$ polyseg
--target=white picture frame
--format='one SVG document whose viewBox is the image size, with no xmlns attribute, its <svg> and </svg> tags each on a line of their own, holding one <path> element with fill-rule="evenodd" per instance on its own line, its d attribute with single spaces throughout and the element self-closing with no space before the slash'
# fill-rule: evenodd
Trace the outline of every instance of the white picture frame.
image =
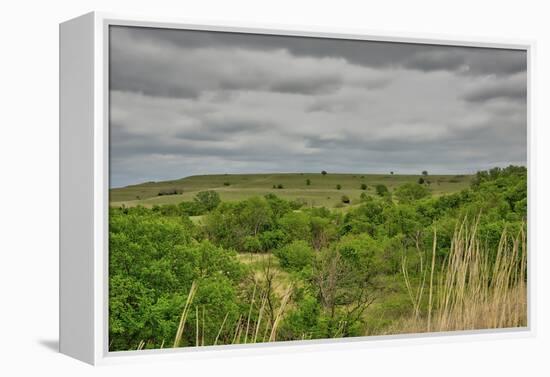
<svg viewBox="0 0 550 377">
<path fill-rule="evenodd" d="M 391 34 L 353 30 L 331 30 L 314 28 L 230 23 L 195 24 L 180 20 L 128 16 L 93 12 L 60 24 L 60 352 L 91 364 L 104 364 L 162 359 L 221 357 L 228 355 L 259 354 L 319 350 L 330 348 L 344 350 L 359 347 L 378 347 L 397 344 L 413 344 L 466 341 L 523 337 L 533 337 L 536 332 L 534 281 L 536 252 L 532 249 L 531 227 L 528 227 L 528 327 L 515 329 L 483 330 L 411 335 L 396 335 L 341 339 L 313 340 L 251 345 L 240 345 L 116 352 L 108 352 L 108 169 L 109 165 L 108 98 L 108 27 L 114 25 L 219 31 L 345 39 L 495 48 L 519 49 L 527 51 L 527 125 L 528 155 L 527 164 L 530 177 L 533 153 L 532 112 L 532 57 L 535 46 L 533 41 L 498 40 L 479 38 L 442 37 L 417 34 Z M 528 183 L 529 221 L 534 221 L 533 187 Z"/>
</svg>

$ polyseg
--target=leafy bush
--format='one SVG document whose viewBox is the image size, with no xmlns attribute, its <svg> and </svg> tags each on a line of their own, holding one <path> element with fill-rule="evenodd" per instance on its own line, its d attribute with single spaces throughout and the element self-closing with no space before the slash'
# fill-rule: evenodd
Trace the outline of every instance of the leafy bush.
<svg viewBox="0 0 550 377">
<path fill-rule="evenodd" d="M 194 201 L 204 208 L 206 211 L 210 211 L 216 208 L 220 204 L 221 200 L 219 194 L 215 191 L 209 190 L 211 191 L 202 191 L 196 194 Z"/>
<path fill-rule="evenodd" d="M 377 184 L 375 187 L 375 188 L 377 195 L 382 196 L 384 196 L 388 194 L 389 192 L 388 187 L 383 184 Z"/>
<path fill-rule="evenodd" d="M 275 251 L 274 254 L 279 260 L 280 266 L 285 269 L 291 271 L 299 271 L 312 264 L 314 257 L 314 252 L 310 245 L 306 241 L 297 240 Z"/>
<path fill-rule="evenodd" d="M 403 204 L 410 203 L 417 200 L 430 196 L 430 192 L 429 189 L 421 185 L 416 184 L 412 183 L 407 183 L 400 186 L 395 190 L 394 194 L 398 201 Z"/>
<path fill-rule="evenodd" d="M 170 188 L 172 189 L 168 189 L 160 190 L 157 195 L 159 196 L 172 195 L 177 195 L 182 194 L 183 190 L 174 188 Z"/>
<path fill-rule="evenodd" d="M 243 246 L 243 250 L 247 252 L 254 253 L 261 252 L 263 249 L 262 244 L 257 236 L 248 236 L 244 238 Z"/>
<path fill-rule="evenodd" d="M 141 209 L 137 211 L 112 210 L 110 216 L 109 240 L 109 336 L 111 340 L 110 351 L 135 349 L 143 339 L 147 339 L 149 348 L 159 348 L 164 341 L 171 341 L 174 337 L 183 305 L 193 281 L 198 283 L 199 289 L 196 295 L 195 303 L 201 305 L 201 310 L 208 311 L 209 323 L 205 331 L 205 337 L 212 341 L 225 315 L 236 317 L 238 310 L 235 289 L 244 276 L 245 269 L 238 261 L 235 253 L 215 246 L 208 241 L 198 242 L 193 241 L 191 225 L 175 217 L 166 217 L 154 212 Z M 193 337 L 188 337 L 183 344 L 194 344 Z"/>
</svg>

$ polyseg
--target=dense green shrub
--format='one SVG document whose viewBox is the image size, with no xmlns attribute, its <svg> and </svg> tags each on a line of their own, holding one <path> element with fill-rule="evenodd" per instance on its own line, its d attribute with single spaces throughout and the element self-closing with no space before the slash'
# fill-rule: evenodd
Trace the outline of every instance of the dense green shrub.
<svg viewBox="0 0 550 377">
<path fill-rule="evenodd" d="M 311 264 L 314 258 L 314 252 L 310 245 L 304 241 L 299 240 L 293 242 L 274 251 L 274 254 L 279 260 L 280 265 L 285 269 L 292 271 L 299 271 Z"/>
<path fill-rule="evenodd" d="M 388 194 L 389 192 L 388 187 L 382 184 L 377 184 L 375 187 L 375 188 L 377 195 L 382 196 L 384 196 Z"/>
<path fill-rule="evenodd" d="M 429 189 L 422 185 L 418 184 L 411 183 L 407 183 L 400 186 L 394 191 L 394 195 L 399 202 L 404 204 L 409 203 L 430 196 L 430 192 Z"/>
</svg>

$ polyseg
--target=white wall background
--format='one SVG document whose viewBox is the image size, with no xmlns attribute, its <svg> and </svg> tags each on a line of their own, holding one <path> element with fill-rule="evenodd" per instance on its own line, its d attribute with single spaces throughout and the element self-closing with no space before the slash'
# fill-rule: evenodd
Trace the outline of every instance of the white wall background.
<svg viewBox="0 0 550 377">
<path fill-rule="evenodd" d="M 549 161 L 550 45 L 549 10 L 544 1 L 475 1 L 380 0 L 376 1 L 264 0 L 204 0 L 198 1 L 176 0 L 128 0 L 34 1 L 21 0 L 2 3 L 0 93 L 1 98 L 0 187 L 0 375 L 108 375 L 117 376 L 190 375 L 333 376 L 351 375 L 494 376 L 535 376 L 550 375 L 549 289 L 550 285 L 549 243 L 544 234 L 550 224 L 547 216 L 549 184 L 547 165 Z M 536 40 L 534 105 L 534 123 L 537 170 L 533 180 L 538 194 L 531 204 L 536 210 L 536 224 L 530 224 L 534 237 L 530 247 L 537 252 L 537 300 L 538 334 L 535 338 L 440 344 L 436 342 L 414 346 L 396 346 L 345 351 L 302 352 L 261 356 L 94 368 L 56 353 L 58 322 L 58 23 L 91 10 L 99 10 L 144 15 L 178 17 L 200 21 L 219 20 L 277 24 L 306 25 L 336 28 L 357 28 L 385 33 L 400 32 L 433 33 L 435 37 L 454 36 L 470 37 L 521 38 Z"/>
</svg>

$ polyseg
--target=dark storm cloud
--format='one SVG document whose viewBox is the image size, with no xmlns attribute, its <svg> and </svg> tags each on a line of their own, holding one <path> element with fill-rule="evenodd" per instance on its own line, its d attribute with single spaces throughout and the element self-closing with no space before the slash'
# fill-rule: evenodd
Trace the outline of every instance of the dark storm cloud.
<svg viewBox="0 0 550 377">
<path fill-rule="evenodd" d="M 512 85 L 509 83 L 498 83 L 485 87 L 479 88 L 465 94 L 464 99 L 470 102 L 478 102 L 483 103 L 495 99 L 508 99 L 518 101 L 525 103 L 527 94 L 527 90 L 526 85 Z"/>
<path fill-rule="evenodd" d="M 111 186 L 118 186 L 152 180 L 173 179 L 195 174 L 316 171 L 380 173 L 386 172 L 415 173 L 426 169 L 433 173 L 464 173 L 512 163 L 526 164 L 526 54 L 522 51 L 393 43 L 139 28 L 117 27 L 112 29 L 110 48 L 110 101 Z"/>
<path fill-rule="evenodd" d="M 296 56 L 329 57 L 343 58 L 352 63 L 372 67 L 403 67 L 425 71 L 442 70 L 463 71 L 473 75 L 495 74 L 504 75 L 526 71 L 526 52 L 522 50 L 464 47 L 438 45 L 339 39 L 238 33 L 195 31 L 189 30 L 183 33 L 176 29 L 130 28 L 114 28 L 114 32 L 127 32 L 137 39 L 155 43 L 163 43 L 168 42 L 180 48 L 201 48 L 205 46 L 220 48 L 240 48 L 266 51 L 284 49 Z"/>
<path fill-rule="evenodd" d="M 175 45 L 161 38 L 166 32 L 157 35 L 156 29 L 149 29 L 152 34 L 145 39 L 143 30 L 135 33 L 134 29 L 116 27 L 111 30 L 110 39 L 110 85 L 112 90 L 137 92 L 152 96 L 158 96 L 182 98 L 196 98 L 206 91 L 259 90 L 303 95 L 333 93 L 347 84 L 368 89 L 377 89 L 387 84 L 390 79 L 348 63 L 343 56 L 325 58 L 325 64 L 318 65 L 318 59 L 303 55 L 301 59 L 297 59 L 287 49 L 279 48 L 273 50 L 259 49 L 246 49 L 247 43 L 239 43 L 241 37 L 233 35 L 234 43 L 206 43 L 212 38 L 204 38 L 204 33 L 184 32 L 197 37 L 197 41 L 189 42 L 194 39 L 186 36 L 181 43 Z"/>
</svg>

